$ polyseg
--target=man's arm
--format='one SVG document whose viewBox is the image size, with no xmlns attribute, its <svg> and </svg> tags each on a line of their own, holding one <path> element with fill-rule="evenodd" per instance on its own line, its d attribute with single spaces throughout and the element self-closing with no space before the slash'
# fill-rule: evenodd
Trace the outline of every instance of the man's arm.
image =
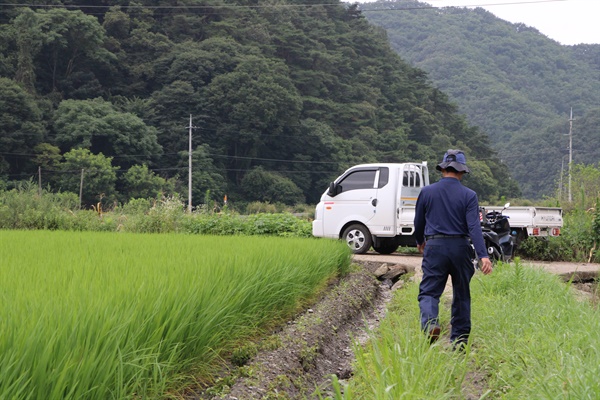
<svg viewBox="0 0 600 400">
<path fill-rule="evenodd" d="M 471 197 L 468 202 L 466 213 L 466 220 L 470 238 L 476 251 L 477 255 L 480 259 L 489 258 L 488 255 L 483 236 L 479 216 L 479 208 L 476 194 L 473 192 Z"/>
<path fill-rule="evenodd" d="M 482 263 L 481 270 L 486 275 L 492 273 L 492 263 L 488 256 L 482 232 L 479 216 L 479 207 L 477 198 L 474 193 L 473 196 L 470 200 L 467 207 L 467 222 L 469 233 L 477 254 Z"/>
<path fill-rule="evenodd" d="M 425 210 L 423 196 L 422 198 L 422 191 L 418 196 L 415 208 L 414 229 L 415 229 L 414 234 L 416 241 L 417 245 L 417 249 L 422 253 L 425 245 L 424 231 L 425 227 Z"/>
</svg>

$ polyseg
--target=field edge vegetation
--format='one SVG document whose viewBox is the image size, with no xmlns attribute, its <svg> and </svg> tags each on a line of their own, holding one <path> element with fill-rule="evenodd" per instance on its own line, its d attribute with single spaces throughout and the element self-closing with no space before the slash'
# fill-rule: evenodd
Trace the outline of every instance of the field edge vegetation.
<svg viewBox="0 0 600 400">
<path fill-rule="evenodd" d="M 600 357 L 597 344 L 600 339 L 600 311 L 596 304 L 579 300 L 570 289 L 570 283 L 564 284 L 559 278 L 531 265 L 525 265 L 518 259 L 512 264 L 500 264 L 491 276 L 475 275 L 472 286 L 473 306 L 473 329 L 470 343 L 464 353 L 453 351 L 446 337 L 431 346 L 420 330 L 417 296 L 418 284 L 414 283 L 395 293 L 386 318 L 364 346 L 355 345 L 355 374 L 348 383 L 335 380 L 336 400 L 367 398 L 385 399 L 416 398 L 454 399 L 459 398 L 547 399 L 566 398 L 595 398 L 600 391 L 600 383 L 597 379 L 600 369 L 597 361 Z M 450 294 L 442 298 L 440 309 L 442 326 L 447 327 L 450 323 Z"/>
<path fill-rule="evenodd" d="M 311 221 L 314 215 L 314 206 L 301 205 L 291 208 L 282 205 L 257 202 L 248 204 L 243 214 L 225 205 L 221 207 L 208 207 L 204 205 L 188 213 L 184 203 L 179 197 L 164 197 L 145 199 L 132 199 L 128 203 L 115 205 L 111 210 L 104 210 L 99 206 L 93 209 L 81 210 L 76 194 L 39 191 L 36 187 L 24 185 L 15 189 L 0 191 L 0 229 L 90 231 L 145 233 L 178 233 L 208 235 L 263 235 L 310 238 L 312 234 Z M 573 203 L 569 203 L 563 214 L 564 224 L 560 237 L 544 239 L 530 237 L 519 246 L 518 255 L 527 259 L 551 261 L 600 262 L 600 211 L 598 199 L 582 191 Z M 549 199 L 545 202 L 555 205 L 559 203 Z"/>
</svg>

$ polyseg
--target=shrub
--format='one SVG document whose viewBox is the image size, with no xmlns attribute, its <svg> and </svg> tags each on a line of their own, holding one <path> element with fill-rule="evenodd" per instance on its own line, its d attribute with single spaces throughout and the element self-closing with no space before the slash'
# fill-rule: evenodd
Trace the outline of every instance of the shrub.
<svg viewBox="0 0 600 400">
<path fill-rule="evenodd" d="M 25 182 L 20 184 L 14 189 L 0 192 L 0 228 L 5 229 L 47 229 L 51 230 L 64 229 L 69 220 L 73 218 L 75 212 L 78 208 L 79 201 L 76 195 L 72 193 L 52 193 L 44 191 L 39 195 L 37 186 L 31 182 Z"/>
<path fill-rule="evenodd" d="M 553 261 L 557 261 L 561 260 L 566 261 L 587 262 L 594 243 L 592 231 L 592 225 L 593 217 L 590 213 L 580 210 L 576 210 L 564 215 L 564 223 L 560 237 L 542 238 L 530 237 L 521 243 L 518 253 L 527 258 L 540 260 Z"/>
</svg>

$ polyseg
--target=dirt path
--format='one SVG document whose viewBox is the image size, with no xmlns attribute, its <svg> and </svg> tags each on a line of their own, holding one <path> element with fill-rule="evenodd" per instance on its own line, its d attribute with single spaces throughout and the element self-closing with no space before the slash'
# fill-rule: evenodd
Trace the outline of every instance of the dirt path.
<svg viewBox="0 0 600 400">
<path fill-rule="evenodd" d="M 342 379 L 350 378 L 353 358 L 352 345 L 354 339 L 364 343 L 368 336 L 368 330 L 378 326 L 386 311 L 386 305 L 391 297 L 390 285 L 379 283 L 372 274 L 383 264 L 390 266 L 401 266 L 419 279 L 422 259 L 420 255 L 384 255 L 369 253 L 354 256 L 354 262 L 364 267 L 336 282 L 319 301 L 278 331 L 258 344 L 259 352 L 248 364 L 238 369 L 233 368 L 231 376 L 223 378 L 232 383 L 221 390 L 198 391 L 187 396 L 186 400 L 215 399 L 243 400 L 262 399 L 319 399 L 331 394 L 331 376 L 335 375 Z M 523 261 L 524 265 L 542 269 L 561 275 L 566 281 L 572 278 L 587 280 L 599 276 L 600 264 L 564 263 L 554 263 Z"/>
<path fill-rule="evenodd" d="M 539 268 L 558 275 L 569 278 L 574 276 L 574 280 L 588 280 L 597 277 L 600 272 L 600 264 L 590 263 L 556 262 L 551 262 L 527 260 L 522 260 L 522 264 L 535 268 Z M 399 264 L 412 268 L 410 269 L 419 275 L 422 258 L 420 255 L 402 255 L 398 254 L 386 255 L 382 255 L 372 252 L 354 256 L 354 260 L 365 262 Z"/>
</svg>

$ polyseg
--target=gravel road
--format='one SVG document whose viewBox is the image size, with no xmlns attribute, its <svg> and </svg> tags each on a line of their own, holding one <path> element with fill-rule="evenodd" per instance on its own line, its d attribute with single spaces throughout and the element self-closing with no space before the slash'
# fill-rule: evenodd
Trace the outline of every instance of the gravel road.
<svg viewBox="0 0 600 400">
<path fill-rule="evenodd" d="M 538 261 L 530 260 L 522 260 L 522 264 L 536 268 L 540 268 L 563 277 L 568 280 L 574 275 L 574 281 L 580 281 L 591 280 L 599 276 L 600 270 L 600 264 L 594 263 L 553 262 Z M 419 276 L 422 257 L 419 255 L 407 255 L 399 254 L 383 255 L 373 252 L 353 256 L 355 260 L 365 262 L 399 264 L 408 267 L 409 271 L 413 271 Z"/>
</svg>

